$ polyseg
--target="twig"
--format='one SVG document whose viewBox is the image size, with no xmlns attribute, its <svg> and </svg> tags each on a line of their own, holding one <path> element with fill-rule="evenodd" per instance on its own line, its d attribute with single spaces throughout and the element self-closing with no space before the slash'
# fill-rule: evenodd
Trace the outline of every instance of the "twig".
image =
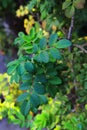
<svg viewBox="0 0 87 130">
<path fill-rule="evenodd" d="M 71 71 L 74 75 L 73 80 L 73 88 L 75 88 L 75 93 L 77 89 L 77 82 L 75 74 L 74 65 L 74 59 L 71 59 L 70 61 L 71 67 Z M 71 21 L 70 28 L 69 26 L 68 37 L 67 35 L 68 40 L 71 40 L 72 38 L 72 33 L 74 25 L 74 16 L 72 16 Z M 72 53 L 72 49 L 73 45 L 68 48 L 68 49 L 70 53 Z M 75 108 L 75 103 L 74 106 Z M 75 101 L 76 103 L 76 100 Z"/>
<path fill-rule="evenodd" d="M 71 40 L 72 32 L 74 25 L 74 16 L 72 16 L 71 20 L 71 24 L 69 28 L 68 37 L 66 37 L 70 40 Z"/>
<path fill-rule="evenodd" d="M 87 46 L 87 43 L 85 43 L 82 45 L 83 47 Z"/>
<path fill-rule="evenodd" d="M 83 48 L 85 47 L 83 46 L 87 46 L 87 44 L 80 45 L 76 44 L 74 44 L 72 45 L 82 50 L 82 52 L 86 53 L 87 55 L 87 50 Z"/>
<path fill-rule="evenodd" d="M 72 33 L 74 25 L 74 16 L 72 16 L 71 20 L 71 24 L 70 25 L 68 35 L 67 37 L 70 41 L 72 37 Z M 70 53 L 72 51 L 72 47 L 70 45 L 69 50 Z"/>
</svg>

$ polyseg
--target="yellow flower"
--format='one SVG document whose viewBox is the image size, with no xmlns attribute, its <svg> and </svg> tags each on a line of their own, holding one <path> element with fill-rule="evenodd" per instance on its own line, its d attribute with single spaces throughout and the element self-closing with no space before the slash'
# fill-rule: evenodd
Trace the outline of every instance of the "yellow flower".
<svg viewBox="0 0 87 130">
<path fill-rule="evenodd" d="M 30 12 L 26 9 L 24 11 L 25 16 L 26 15 Z"/>
<path fill-rule="evenodd" d="M 29 20 L 28 19 L 24 19 L 24 24 L 28 24 Z"/>
<path fill-rule="evenodd" d="M 34 19 L 31 19 L 30 23 L 33 25 L 35 23 Z"/>
<path fill-rule="evenodd" d="M 25 15 L 23 10 L 22 12 L 21 10 L 21 16 L 24 16 Z"/>
<path fill-rule="evenodd" d="M 34 8 L 32 8 L 32 11 L 35 12 L 37 10 Z"/>
<path fill-rule="evenodd" d="M 21 13 L 20 10 L 17 10 L 16 12 L 16 16 L 19 17 L 21 17 Z"/>
<path fill-rule="evenodd" d="M 33 19 L 33 16 L 31 15 L 29 15 L 29 20 Z"/>
<path fill-rule="evenodd" d="M 22 5 L 20 5 L 19 9 L 22 10 L 24 9 Z"/>
<path fill-rule="evenodd" d="M 87 36 L 85 36 L 84 39 L 87 40 Z"/>
<path fill-rule="evenodd" d="M 26 7 L 25 5 L 24 12 L 26 16 L 29 12 L 27 5 Z"/>
</svg>

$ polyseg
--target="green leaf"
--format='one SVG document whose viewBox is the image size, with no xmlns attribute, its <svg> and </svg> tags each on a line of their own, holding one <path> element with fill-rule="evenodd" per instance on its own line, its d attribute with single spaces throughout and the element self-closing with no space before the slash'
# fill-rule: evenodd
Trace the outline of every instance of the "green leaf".
<svg viewBox="0 0 87 130">
<path fill-rule="evenodd" d="M 19 83 L 19 80 L 20 78 L 16 70 L 12 76 L 11 75 L 11 79 L 12 83 L 14 81 L 17 83 Z"/>
<path fill-rule="evenodd" d="M 40 104 L 46 104 L 48 101 L 46 96 L 42 95 L 38 96 L 40 97 Z"/>
<path fill-rule="evenodd" d="M 54 48 L 50 48 L 50 53 L 52 57 L 59 60 L 61 57 L 61 55 L 58 49 Z"/>
<path fill-rule="evenodd" d="M 40 103 L 40 100 L 38 95 L 34 93 L 33 93 L 30 98 L 30 103 L 31 103 L 33 107 L 38 107 Z"/>
<path fill-rule="evenodd" d="M 37 1 L 38 0 L 32 0 L 34 1 L 30 1 L 30 4 L 29 2 L 28 7 L 28 8 L 30 12 L 35 5 L 36 5 Z"/>
<path fill-rule="evenodd" d="M 23 38 L 17 37 L 14 41 L 15 46 L 17 44 L 23 44 L 24 43 L 24 39 Z"/>
<path fill-rule="evenodd" d="M 47 63 L 49 62 L 49 57 L 48 52 L 44 51 L 41 52 L 41 53 L 35 56 L 35 60 L 42 63 L 42 62 Z"/>
<path fill-rule="evenodd" d="M 47 15 L 47 11 L 45 9 L 41 14 L 41 20 L 45 19 Z"/>
<path fill-rule="evenodd" d="M 27 115 L 29 112 L 31 108 L 30 99 L 26 104 L 25 110 L 24 111 L 24 115 Z"/>
<path fill-rule="evenodd" d="M 58 35 L 55 33 L 51 35 L 49 40 L 49 44 L 50 46 L 55 43 L 56 43 L 57 39 L 58 39 Z"/>
<path fill-rule="evenodd" d="M 34 44 L 33 47 L 33 53 L 37 53 L 39 49 L 37 44 Z"/>
<path fill-rule="evenodd" d="M 26 92 L 24 93 L 19 96 L 18 95 L 17 101 L 20 102 L 25 100 L 29 95 L 29 94 L 30 93 Z"/>
<path fill-rule="evenodd" d="M 16 117 L 20 119 L 21 121 L 25 121 L 25 117 L 24 116 L 21 112 L 17 111 L 16 112 Z"/>
<path fill-rule="evenodd" d="M 84 83 L 84 87 L 87 91 L 87 81 L 85 82 Z"/>
<path fill-rule="evenodd" d="M 62 6 L 62 9 L 65 9 L 70 6 L 72 2 L 70 1 L 72 0 L 67 0 L 69 1 L 65 1 Z"/>
<path fill-rule="evenodd" d="M 24 64 L 22 63 L 21 62 L 17 69 L 18 70 L 18 74 L 21 75 L 25 72 Z"/>
<path fill-rule="evenodd" d="M 23 37 L 24 35 L 24 33 L 23 32 L 19 32 L 18 35 L 19 37 Z"/>
<path fill-rule="evenodd" d="M 58 85 L 62 83 L 62 81 L 59 77 L 55 77 L 49 80 L 49 82 L 50 84 L 54 85 Z"/>
<path fill-rule="evenodd" d="M 22 80 L 24 81 L 31 80 L 32 76 L 32 74 L 28 73 L 24 73 L 26 74 L 22 75 Z"/>
<path fill-rule="evenodd" d="M 49 96 L 55 97 L 56 93 L 57 93 L 57 89 L 55 85 L 55 87 L 53 86 L 48 86 L 47 88 L 47 92 L 51 95 Z M 53 83 L 53 85 L 54 85 L 54 84 Z"/>
<path fill-rule="evenodd" d="M 36 74 L 35 81 L 36 82 L 46 83 L 47 82 L 46 77 L 44 74 L 38 74 L 37 76 Z"/>
<path fill-rule="evenodd" d="M 65 13 L 66 17 L 71 18 L 75 13 L 75 8 L 72 4 L 72 6 L 68 6 L 70 7 L 66 8 Z"/>
<path fill-rule="evenodd" d="M 43 85 L 40 83 L 35 83 L 34 85 L 34 89 L 36 93 L 40 94 L 44 94 L 45 93 L 45 89 L 44 85 Z"/>
<path fill-rule="evenodd" d="M 30 36 L 32 40 L 35 36 L 35 28 L 33 26 L 30 31 Z"/>
<path fill-rule="evenodd" d="M 58 41 L 55 45 L 56 48 L 66 48 L 70 46 L 71 46 L 71 41 L 70 41 L 66 39 L 62 39 Z"/>
<path fill-rule="evenodd" d="M 17 65 L 11 65 L 13 66 L 9 66 L 8 70 L 7 68 L 7 73 L 10 75 L 14 73 L 17 67 Z"/>
<path fill-rule="evenodd" d="M 34 71 L 34 67 L 32 63 L 29 61 L 28 60 L 25 64 L 25 69 L 29 72 L 33 72 Z"/>
<path fill-rule="evenodd" d="M 14 118 L 13 120 L 12 118 L 12 123 L 13 121 L 15 125 L 20 125 L 21 123 L 22 122 L 18 119 Z"/>
<path fill-rule="evenodd" d="M 42 49 L 46 48 L 47 42 L 46 43 L 46 38 L 45 37 L 41 39 L 39 45 L 41 49 Z"/>
<path fill-rule="evenodd" d="M 47 70 L 47 75 L 50 75 L 48 76 L 53 77 L 57 75 L 57 71 L 53 68 L 49 70 Z M 51 70 L 51 71 L 50 72 L 50 70 Z"/>
<path fill-rule="evenodd" d="M 7 67 L 19 64 L 19 61 L 17 60 L 16 60 L 9 62 L 7 65 Z"/>
<path fill-rule="evenodd" d="M 27 101 L 25 99 L 22 104 L 20 109 L 23 115 L 25 115 L 25 110 L 27 103 Z"/>
<path fill-rule="evenodd" d="M 20 85 L 20 90 L 29 90 L 31 86 L 29 83 L 30 82 L 25 82 Z"/>
</svg>

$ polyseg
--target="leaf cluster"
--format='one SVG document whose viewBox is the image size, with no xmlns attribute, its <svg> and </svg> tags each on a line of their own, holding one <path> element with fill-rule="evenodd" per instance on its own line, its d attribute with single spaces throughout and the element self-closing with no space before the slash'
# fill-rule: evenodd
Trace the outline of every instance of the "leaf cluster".
<svg viewBox="0 0 87 130">
<path fill-rule="evenodd" d="M 8 74 L 11 75 L 11 82 L 16 82 L 20 84 L 20 90 L 22 90 L 25 92 L 19 96 L 17 100 L 17 101 L 22 103 L 21 111 L 26 115 L 31 110 L 36 111 L 39 105 L 46 103 L 47 103 L 47 100 L 46 95 L 48 95 L 54 97 L 58 90 L 58 86 L 62 83 L 62 81 L 58 73 L 58 66 L 60 66 L 58 62 L 59 61 L 61 60 L 61 56 L 62 57 L 60 52 L 59 49 L 64 48 L 65 48 L 71 45 L 71 43 L 70 41 L 66 39 L 62 39 L 58 40 L 58 35 L 55 33 L 51 35 L 49 39 L 47 39 L 44 37 L 37 36 L 40 34 L 36 34 L 34 28 L 31 29 L 30 35 L 26 35 L 23 33 L 19 33 L 18 35 L 19 37 L 15 39 L 15 44 L 18 44 L 19 48 L 19 58 L 11 62 L 7 65 L 8 69 Z"/>
</svg>

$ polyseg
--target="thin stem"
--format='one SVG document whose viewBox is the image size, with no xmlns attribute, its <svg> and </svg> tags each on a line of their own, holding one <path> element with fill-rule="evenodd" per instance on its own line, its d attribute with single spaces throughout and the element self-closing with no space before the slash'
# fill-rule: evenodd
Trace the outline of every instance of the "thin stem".
<svg viewBox="0 0 87 130">
<path fill-rule="evenodd" d="M 70 27 L 69 28 L 68 37 L 67 37 L 70 41 L 72 37 L 71 38 L 72 34 L 72 32 L 74 25 L 74 16 L 72 16 L 71 21 Z"/>
<path fill-rule="evenodd" d="M 85 44 L 81 45 L 76 44 L 72 45 L 80 49 L 81 50 L 83 50 L 81 51 L 87 54 L 87 50 L 83 48 L 85 47 L 83 46 L 87 46 L 87 44 L 83 45 Z"/>
<path fill-rule="evenodd" d="M 77 83 L 75 74 L 74 65 L 74 59 L 70 59 L 71 68 L 71 72 L 74 74 L 73 81 L 73 89 L 74 87 L 76 92 L 77 88 Z M 69 29 L 67 37 L 69 41 L 70 40 L 72 39 L 72 33 L 74 26 L 74 16 L 72 16 L 71 21 L 71 22 Z M 71 54 L 72 52 L 73 47 L 72 49 L 72 47 L 73 45 L 68 48 L 68 49 Z M 74 106 L 75 108 L 75 103 Z"/>
<path fill-rule="evenodd" d="M 68 38 L 70 41 L 72 37 L 72 33 L 74 25 L 74 16 L 72 16 L 71 21 L 71 23 L 69 29 L 67 38 Z M 72 46 L 69 47 L 69 52 L 72 52 Z"/>
</svg>

